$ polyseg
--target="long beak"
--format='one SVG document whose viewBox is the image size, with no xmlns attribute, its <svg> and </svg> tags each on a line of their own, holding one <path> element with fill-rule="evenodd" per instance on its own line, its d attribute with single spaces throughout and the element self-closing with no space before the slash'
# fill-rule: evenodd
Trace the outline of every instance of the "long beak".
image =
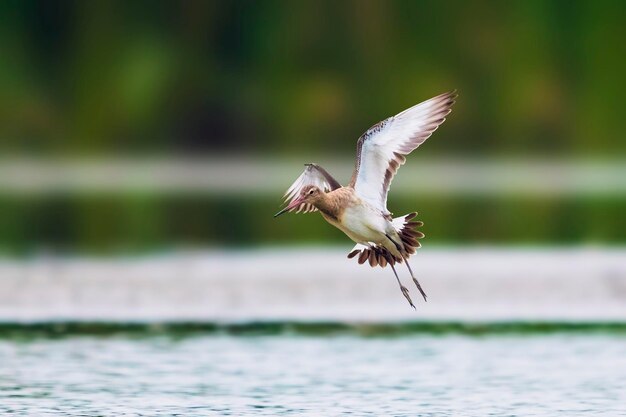
<svg viewBox="0 0 626 417">
<path fill-rule="evenodd" d="M 274 219 L 275 218 L 299 206 L 303 201 L 303 199 L 299 198 L 295 200 L 290 204 L 274 215 Z"/>
</svg>

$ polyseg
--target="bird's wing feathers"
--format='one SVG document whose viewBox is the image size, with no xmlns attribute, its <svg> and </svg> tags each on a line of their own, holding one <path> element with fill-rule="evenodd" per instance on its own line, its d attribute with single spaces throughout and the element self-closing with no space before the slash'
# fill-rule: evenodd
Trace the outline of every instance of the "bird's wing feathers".
<svg viewBox="0 0 626 417">
<path fill-rule="evenodd" d="M 445 116 L 449 114 L 457 94 L 453 91 L 435 97 L 414 106 L 394 116 L 381 121 L 366 131 L 359 139 L 357 143 L 357 155 L 355 167 L 350 184 L 355 190 L 358 196 L 384 213 L 388 213 L 386 206 L 387 200 L 387 194 L 392 180 L 399 167 L 405 163 L 406 156 L 424 142 L 445 120 Z"/>
<path fill-rule="evenodd" d="M 340 188 L 341 186 L 325 169 L 314 163 L 305 164 L 306 168 L 303 172 L 286 191 L 283 197 L 285 198 L 285 203 L 289 204 L 292 202 L 299 196 L 301 189 L 308 185 L 314 185 L 324 192 L 328 192 Z M 313 205 L 304 203 L 288 211 L 298 213 L 302 212 L 305 213 L 317 211 L 317 210 Z"/>
</svg>

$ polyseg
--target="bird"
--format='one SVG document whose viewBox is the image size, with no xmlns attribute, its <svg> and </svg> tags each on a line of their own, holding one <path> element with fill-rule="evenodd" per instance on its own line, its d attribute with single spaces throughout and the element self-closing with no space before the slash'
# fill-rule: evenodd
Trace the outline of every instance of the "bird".
<svg viewBox="0 0 626 417">
<path fill-rule="evenodd" d="M 400 166 L 406 162 L 406 156 L 426 141 L 446 119 L 459 94 L 454 90 L 426 100 L 375 124 L 359 137 L 357 143 L 355 167 L 349 184 L 343 187 L 327 170 L 315 163 L 306 163 L 304 171 L 284 193 L 284 208 L 274 215 L 275 218 L 287 212 L 306 213 L 319 211 L 326 221 L 342 231 L 356 244 L 347 258 L 356 258 L 360 265 L 368 261 L 371 267 L 390 265 L 402 293 L 411 307 L 415 307 L 408 290 L 402 283 L 394 265 L 404 262 L 417 289 L 426 302 L 427 296 L 408 262 L 408 258 L 421 246 L 418 240 L 423 238 L 424 234 L 418 230 L 424 223 L 415 219 L 417 211 L 395 218 L 386 205 L 391 183 Z"/>
</svg>

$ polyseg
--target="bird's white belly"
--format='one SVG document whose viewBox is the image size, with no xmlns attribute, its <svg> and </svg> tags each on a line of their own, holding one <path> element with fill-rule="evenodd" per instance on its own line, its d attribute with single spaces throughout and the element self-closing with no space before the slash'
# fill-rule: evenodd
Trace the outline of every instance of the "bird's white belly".
<svg viewBox="0 0 626 417">
<path fill-rule="evenodd" d="M 337 220 L 324 216 L 329 222 L 341 230 L 351 239 L 357 243 L 367 244 L 368 242 L 378 243 L 382 242 L 385 238 L 386 219 L 376 210 L 366 205 L 355 205 L 346 208 L 341 217 Z"/>
</svg>

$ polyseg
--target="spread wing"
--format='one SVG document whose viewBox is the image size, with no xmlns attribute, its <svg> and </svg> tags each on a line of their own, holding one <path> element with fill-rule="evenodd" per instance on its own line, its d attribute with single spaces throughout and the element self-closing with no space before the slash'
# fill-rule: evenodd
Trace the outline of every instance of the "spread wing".
<svg viewBox="0 0 626 417">
<path fill-rule="evenodd" d="M 308 185 L 314 185 L 324 192 L 328 192 L 342 187 L 325 169 L 314 163 L 305 164 L 306 167 L 304 171 L 294 182 L 288 189 L 283 196 L 286 204 L 290 204 L 292 202 L 299 196 L 301 189 Z M 297 213 L 303 212 L 305 213 L 317 211 L 317 209 L 312 205 L 304 203 L 288 211 L 294 211 Z"/>
<path fill-rule="evenodd" d="M 435 97 L 414 106 L 392 117 L 386 119 L 373 126 L 360 137 L 357 143 L 357 155 L 355 167 L 350 184 L 355 190 L 358 196 L 383 212 L 388 213 L 386 206 L 388 192 L 392 180 L 399 167 L 405 163 L 407 155 L 424 142 L 445 120 L 445 116 L 449 114 L 457 96 L 456 91 L 452 91 Z"/>
</svg>

